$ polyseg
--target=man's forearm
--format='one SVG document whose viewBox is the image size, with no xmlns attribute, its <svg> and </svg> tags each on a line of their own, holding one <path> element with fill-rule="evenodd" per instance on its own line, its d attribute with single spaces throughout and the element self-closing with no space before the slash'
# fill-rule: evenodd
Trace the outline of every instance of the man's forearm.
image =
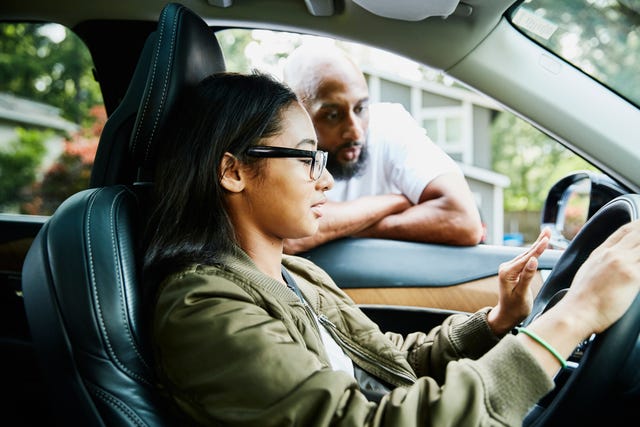
<svg viewBox="0 0 640 427">
<path fill-rule="evenodd" d="M 318 231 L 312 236 L 300 239 L 286 239 L 285 244 L 285 252 L 291 254 L 302 252 L 332 240 L 355 235 L 377 223 L 387 216 L 402 212 L 411 206 L 411 202 L 402 195 L 390 194 L 388 195 L 370 196 L 346 202 L 328 202 L 324 207 Z"/>
<path fill-rule="evenodd" d="M 402 212 L 387 216 L 370 227 L 355 234 L 358 237 L 371 237 L 459 245 L 474 245 L 480 242 L 482 234 L 482 225 L 477 211 L 467 209 L 442 197 L 437 199 L 430 200 L 414 206 Z"/>
<path fill-rule="evenodd" d="M 473 196 L 464 177 L 458 174 L 451 173 L 438 176 L 424 188 L 417 205 L 398 213 L 387 216 L 368 228 L 357 233 L 358 237 L 371 237 L 457 245 L 474 245 L 480 242 L 482 235 L 482 226 L 480 216 Z"/>
</svg>

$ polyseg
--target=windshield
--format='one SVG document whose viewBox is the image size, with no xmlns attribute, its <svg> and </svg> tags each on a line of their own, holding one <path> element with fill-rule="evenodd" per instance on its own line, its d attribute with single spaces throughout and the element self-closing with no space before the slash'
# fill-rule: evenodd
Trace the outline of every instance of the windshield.
<svg viewBox="0 0 640 427">
<path fill-rule="evenodd" d="M 521 3 L 517 8 L 513 9 L 510 17 L 513 24 L 523 32 L 546 48 L 620 94 L 636 105 L 640 105 L 640 0 L 529 0 Z"/>
</svg>

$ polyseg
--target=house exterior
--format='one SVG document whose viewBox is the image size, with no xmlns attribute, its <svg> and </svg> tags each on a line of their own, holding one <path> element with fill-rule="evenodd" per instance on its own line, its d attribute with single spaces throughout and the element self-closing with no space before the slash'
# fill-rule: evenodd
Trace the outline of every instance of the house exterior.
<svg viewBox="0 0 640 427">
<path fill-rule="evenodd" d="M 6 131 L 13 130 L 17 126 L 28 128 L 51 129 L 64 133 L 71 133 L 78 129 L 77 125 L 60 117 L 60 109 L 49 105 L 24 98 L 18 97 L 9 93 L 0 93 L 0 131 L 4 132 L 1 140 L 5 140 Z"/>
<path fill-rule="evenodd" d="M 37 102 L 7 93 L 0 93 L 0 150 L 16 137 L 16 128 L 47 130 L 53 130 L 51 137 L 46 141 L 47 155 L 44 161 L 45 165 L 53 161 L 62 152 L 64 136 L 78 130 L 79 126 L 60 117 L 60 109 L 46 104 Z"/>
<path fill-rule="evenodd" d="M 396 73 L 386 73 L 377 68 L 363 68 L 369 85 L 370 98 L 372 102 L 396 102 L 402 104 L 426 130 L 429 137 L 454 159 L 457 161 L 465 175 L 477 202 L 486 230 L 486 243 L 502 244 L 504 224 L 503 189 L 510 184 L 509 177 L 491 171 L 490 144 L 490 123 L 493 114 L 503 109 L 486 98 L 471 91 L 422 79 L 417 81 L 398 77 Z"/>
</svg>

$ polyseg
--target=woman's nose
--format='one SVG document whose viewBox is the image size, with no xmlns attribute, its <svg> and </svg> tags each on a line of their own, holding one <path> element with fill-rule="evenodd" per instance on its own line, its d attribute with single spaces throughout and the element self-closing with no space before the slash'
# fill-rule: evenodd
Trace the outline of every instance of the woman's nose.
<svg viewBox="0 0 640 427">
<path fill-rule="evenodd" d="M 331 173 L 325 168 L 322 173 L 320 177 L 316 182 L 316 187 L 323 191 L 327 191 L 334 187 L 334 179 Z"/>
</svg>

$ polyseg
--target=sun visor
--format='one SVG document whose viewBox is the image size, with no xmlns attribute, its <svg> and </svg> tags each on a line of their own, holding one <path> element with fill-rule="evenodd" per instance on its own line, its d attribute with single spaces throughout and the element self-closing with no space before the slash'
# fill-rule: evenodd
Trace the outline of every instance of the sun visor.
<svg viewBox="0 0 640 427">
<path fill-rule="evenodd" d="M 461 0 L 395 0 L 391 1 L 387 0 L 352 0 L 358 5 L 372 13 L 384 17 L 394 19 L 410 21 L 417 21 L 434 16 L 447 17 L 453 13 Z"/>
</svg>

